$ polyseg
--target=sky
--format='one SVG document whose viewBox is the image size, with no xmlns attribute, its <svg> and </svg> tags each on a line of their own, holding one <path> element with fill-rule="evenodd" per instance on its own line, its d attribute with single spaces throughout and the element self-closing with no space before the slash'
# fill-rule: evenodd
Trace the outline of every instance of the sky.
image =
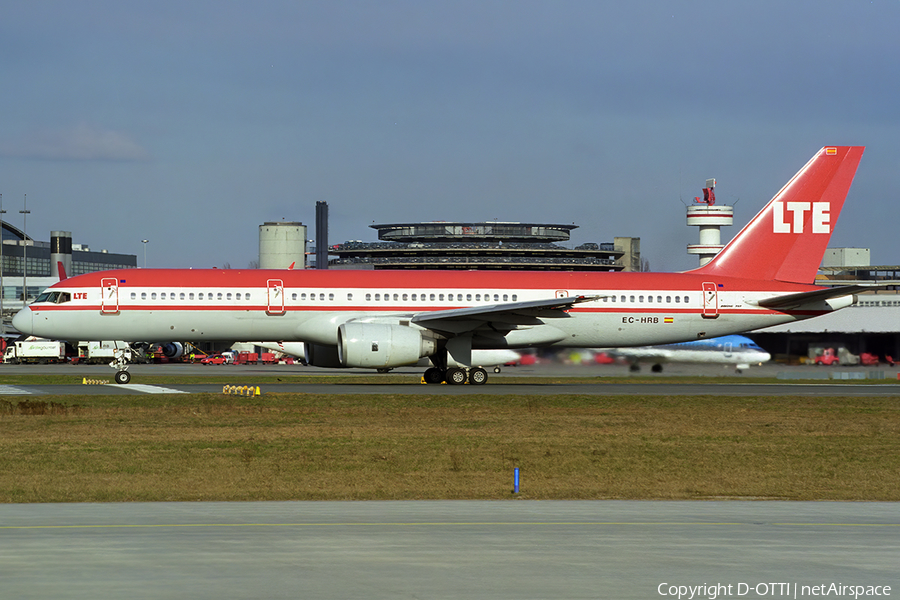
<svg viewBox="0 0 900 600">
<path fill-rule="evenodd" d="M 28 235 L 47 242 L 53 230 L 71 231 L 76 244 L 134 255 L 149 267 L 247 267 L 258 259 L 258 226 L 268 221 L 301 221 L 315 240 L 315 203 L 329 203 L 329 243 L 377 239 L 371 224 L 428 221 L 504 221 L 576 224 L 571 242 L 611 242 L 615 236 L 641 237 L 643 256 L 653 271 L 683 271 L 698 264 L 685 250 L 699 235 L 685 224 L 685 207 L 715 177 L 717 201 L 735 205 L 735 225 L 723 231 L 723 242 L 736 233 L 822 145 L 863 145 L 867 147 L 830 246 L 871 248 L 872 265 L 900 265 L 897 230 L 900 223 L 900 3 L 895 0 L 613 1 L 453 0 L 305 1 L 163 0 L 0 1 L 0 193 L 8 222 L 20 228 L 26 201 Z"/>
</svg>

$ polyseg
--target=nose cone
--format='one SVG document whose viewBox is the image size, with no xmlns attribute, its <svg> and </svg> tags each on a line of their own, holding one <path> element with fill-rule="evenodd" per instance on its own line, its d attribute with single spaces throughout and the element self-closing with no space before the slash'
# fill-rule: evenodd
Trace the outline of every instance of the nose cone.
<svg viewBox="0 0 900 600">
<path fill-rule="evenodd" d="M 25 307 L 14 316 L 12 322 L 14 328 L 18 331 L 24 334 L 33 334 L 33 313 L 29 307 Z"/>
</svg>

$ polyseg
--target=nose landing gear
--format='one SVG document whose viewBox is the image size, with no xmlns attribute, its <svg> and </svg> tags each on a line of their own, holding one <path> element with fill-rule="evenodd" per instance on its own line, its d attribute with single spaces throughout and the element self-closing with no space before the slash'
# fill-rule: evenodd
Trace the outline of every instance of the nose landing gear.
<svg viewBox="0 0 900 600">
<path fill-rule="evenodd" d="M 122 349 L 117 349 L 114 354 L 114 360 L 109 365 L 117 370 L 114 379 L 117 384 L 129 384 L 132 375 L 127 371 L 128 367 L 128 362 L 132 360 L 133 357 L 131 348 L 124 348 Z"/>
</svg>

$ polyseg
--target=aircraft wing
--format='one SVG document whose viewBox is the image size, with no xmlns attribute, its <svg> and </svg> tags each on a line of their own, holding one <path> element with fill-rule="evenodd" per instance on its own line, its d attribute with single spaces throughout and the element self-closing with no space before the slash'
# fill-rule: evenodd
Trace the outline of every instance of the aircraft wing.
<svg viewBox="0 0 900 600">
<path fill-rule="evenodd" d="M 519 326 L 540 325 L 543 318 L 563 318 L 568 317 L 567 311 L 576 304 L 596 300 L 602 296 L 571 296 L 569 297 L 523 302 L 516 302 L 493 305 L 417 313 L 411 318 L 411 322 L 429 329 L 451 334 L 459 334 L 474 330 L 489 324 L 496 329 L 513 329 Z"/>
<path fill-rule="evenodd" d="M 796 309 L 822 302 L 834 298 L 849 296 L 865 291 L 870 291 L 887 287 L 880 285 L 851 285 L 790 294 L 762 300 L 755 303 L 760 306 L 779 310 L 786 309 Z"/>
</svg>

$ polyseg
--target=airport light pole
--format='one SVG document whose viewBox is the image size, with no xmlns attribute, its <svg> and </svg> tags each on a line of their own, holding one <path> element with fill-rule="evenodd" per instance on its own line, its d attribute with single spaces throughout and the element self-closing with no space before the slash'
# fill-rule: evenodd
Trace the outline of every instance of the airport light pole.
<svg viewBox="0 0 900 600">
<path fill-rule="evenodd" d="M 3 216 L 6 212 L 2 207 L 2 193 L 0 193 L 0 334 L 5 333 L 5 327 L 2 320 L 3 316 L 3 297 L 4 293 L 3 280 Z"/>
<path fill-rule="evenodd" d="M 31 214 L 27 207 L 27 194 L 25 194 L 23 204 L 23 209 L 18 212 L 23 215 L 23 308 L 27 302 L 27 221 L 27 214 Z"/>
<path fill-rule="evenodd" d="M 144 251 L 144 268 L 148 267 L 147 266 L 147 244 L 149 241 L 149 239 L 142 239 L 141 241 L 143 245 Z"/>
</svg>

